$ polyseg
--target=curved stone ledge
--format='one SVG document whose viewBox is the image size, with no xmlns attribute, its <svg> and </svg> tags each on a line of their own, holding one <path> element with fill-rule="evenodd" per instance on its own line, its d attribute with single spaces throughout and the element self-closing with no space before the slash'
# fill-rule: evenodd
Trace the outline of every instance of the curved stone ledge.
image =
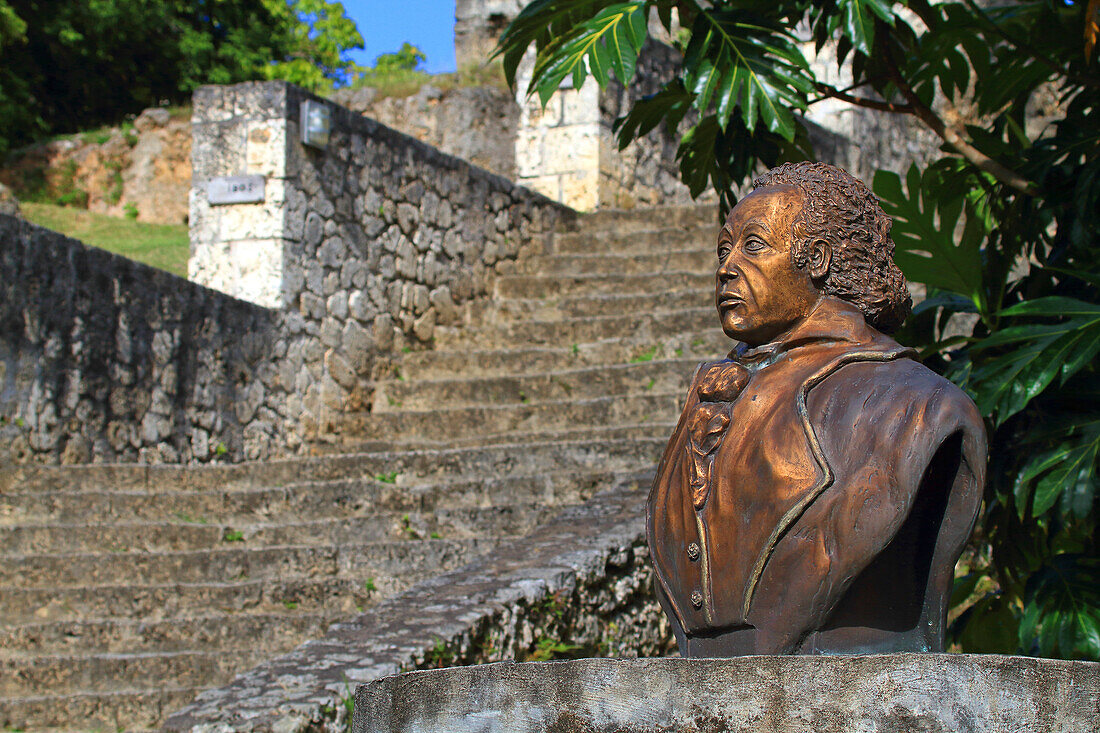
<svg viewBox="0 0 1100 733">
<path fill-rule="evenodd" d="M 1082 732 L 1100 728 L 1100 664 L 1008 656 L 932 654 L 900 654 L 864 656 L 762 656 L 712 660 L 656 659 L 592 659 L 539 663 L 504 663 L 414 672 L 379 679 L 357 688 L 353 733 L 395 733 L 399 731 L 470 732 L 576 732 L 625 733 L 740 731 L 758 733 L 895 732 Z"/>
</svg>

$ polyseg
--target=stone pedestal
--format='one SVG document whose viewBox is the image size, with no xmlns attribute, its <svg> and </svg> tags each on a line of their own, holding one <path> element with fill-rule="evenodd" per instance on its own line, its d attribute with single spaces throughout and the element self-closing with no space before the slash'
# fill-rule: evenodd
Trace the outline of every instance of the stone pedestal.
<svg viewBox="0 0 1100 733">
<path fill-rule="evenodd" d="M 390 733 L 418 731 L 441 733 L 597 731 L 610 733 L 742 731 L 756 733 L 945 732 L 1082 732 L 1100 729 L 1100 664 L 1004 656 L 929 654 L 898 654 L 876 656 L 786 657 L 764 656 L 709 660 L 661 659 L 592 659 L 539 663 L 506 663 L 413 672 L 377 680 L 357 688 L 354 733 Z"/>
</svg>

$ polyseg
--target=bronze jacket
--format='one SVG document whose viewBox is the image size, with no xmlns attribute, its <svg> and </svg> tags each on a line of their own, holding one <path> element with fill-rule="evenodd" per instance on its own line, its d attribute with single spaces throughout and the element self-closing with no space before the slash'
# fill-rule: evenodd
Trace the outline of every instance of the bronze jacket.
<svg viewBox="0 0 1100 733">
<path fill-rule="evenodd" d="M 739 353 L 696 370 L 683 412 L 658 468 L 647 510 L 647 534 L 658 582 L 658 592 L 685 656 L 844 651 L 940 650 L 954 565 L 969 535 L 980 503 L 986 458 L 984 428 L 975 406 L 961 390 L 910 358 L 913 353 L 867 325 L 857 308 L 829 296 L 781 342 Z"/>
</svg>

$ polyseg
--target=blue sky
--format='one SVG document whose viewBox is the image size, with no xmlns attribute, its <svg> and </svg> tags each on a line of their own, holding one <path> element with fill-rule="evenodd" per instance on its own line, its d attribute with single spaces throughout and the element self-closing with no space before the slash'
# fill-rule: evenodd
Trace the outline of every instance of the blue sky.
<svg viewBox="0 0 1100 733">
<path fill-rule="evenodd" d="M 456 67 L 453 48 L 454 0 L 342 0 L 347 15 L 355 21 L 365 41 L 366 50 L 353 53 L 352 58 L 356 63 L 370 65 L 379 54 L 396 52 L 406 40 L 418 48 L 428 57 L 424 69 L 431 73 L 454 71 Z"/>
</svg>

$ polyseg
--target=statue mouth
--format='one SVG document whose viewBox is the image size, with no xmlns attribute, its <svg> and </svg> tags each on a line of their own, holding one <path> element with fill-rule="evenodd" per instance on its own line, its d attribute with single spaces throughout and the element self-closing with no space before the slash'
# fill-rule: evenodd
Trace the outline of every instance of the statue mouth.
<svg viewBox="0 0 1100 733">
<path fill-rule="evenodd" d="M 732 294 L 720 294 L 717 298 L 717 307 L 719 310 L 730 309 L 740 304 L 744 304 L 745 300 L 739 296 Z"/>
</svg>

